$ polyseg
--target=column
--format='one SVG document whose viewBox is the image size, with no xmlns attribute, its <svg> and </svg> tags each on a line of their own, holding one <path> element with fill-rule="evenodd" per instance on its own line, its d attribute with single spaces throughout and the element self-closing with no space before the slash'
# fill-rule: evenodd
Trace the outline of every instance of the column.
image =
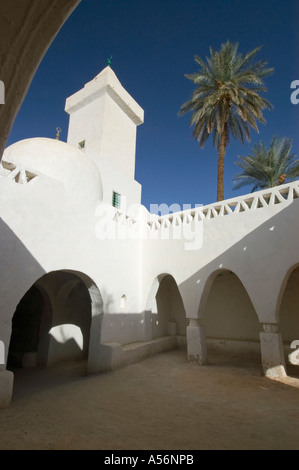
<svg viewBox="0 0 299 470">
<path fill-rule="evenodd" d="M 205 331 L 204 326 L 200 324 L 200 319 L 189 319 L 189 324 L 187 327 L 187 348 L 188 360 L 196 362 L 201 365 L 205 364 L 207 361 L 207 352 Z"/>
<path fill-rule="evenodd" d="M 261 351 L 261 355 L 262 365 L 264 372 L 267 377 L 275 379 L 282 378 L 286 376 L 285 367 L 285 362 L 282 339 L 277 324 L 268 323 L 264 323 L 263 328 L 264 332 L 260 332 Z"/>
<path fill-rule="evenodd" d="M 6 364 L 8 355 L 8 351 L 10 342 L 11 330 L 11 321 L 3 321 L 0 325 L 1 336 L 0 345 L 0 408 L 5 408 L 9 406 L 11 401 L 13 391 L 14 373 L 6 369 Z"/>
<path fill-rule="evenodd" d="M 5 408 L 9 406 L 10 405 L 13 389 L 13 382 L 14 376 L 12 372 L 7 370 L 1 369 L 0 372 L 0 408 Z"/>
</svg>

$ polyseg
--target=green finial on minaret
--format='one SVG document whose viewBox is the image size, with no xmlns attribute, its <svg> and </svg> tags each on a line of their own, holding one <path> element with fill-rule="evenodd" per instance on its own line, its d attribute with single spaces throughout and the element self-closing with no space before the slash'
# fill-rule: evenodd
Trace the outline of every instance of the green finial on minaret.
<svg viewBox="0 0 299 470">
<path fill-rule="evenodd" d="M 110 68 L 111 66 L 111 64 L 112 56 L 111 54 L 110 58 L 107 59 L 107 63 Z"/>
</svg>

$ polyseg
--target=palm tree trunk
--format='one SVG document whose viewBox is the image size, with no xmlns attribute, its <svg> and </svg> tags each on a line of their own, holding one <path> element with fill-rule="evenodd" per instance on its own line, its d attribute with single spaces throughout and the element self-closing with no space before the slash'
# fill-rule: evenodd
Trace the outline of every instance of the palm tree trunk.
<svg viewBox="0 0 299 470">
<path fill-rule="evenodd" d="M 217 185 L 217 202 L 223 200 L 224 198 L 224 185 L 223 181 L 224 169 L 224 160 L 226 148 L 227 140 L 227 123 L 225 123 L 220 138 L 219 150 L 218 155 L 218 164 Z"/>
</svg>

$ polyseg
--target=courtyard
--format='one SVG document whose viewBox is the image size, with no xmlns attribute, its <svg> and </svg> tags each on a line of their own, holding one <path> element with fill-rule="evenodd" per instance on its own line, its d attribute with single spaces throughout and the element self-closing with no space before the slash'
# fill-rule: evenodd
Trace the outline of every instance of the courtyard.
<svg viewBox="0 0 299 470">
<path fill-rule="evenodd" d="M 63 362 L 48 368 L 20 369 L 16 371 L 13 396 L 10 408 L 0 410 L 0 449 L 61 450 L 172 450 L 229 449 L 238 450 L 265 449 L 299 449 L 298 411 L 299 407 L 299 378 L 287 378 L 284 383 L 268 379 L 262 375 L 262 370 L 258 358 L 238 355 L 210 353 L 208 365 L 202 366 L 187 362 L 185 350 L 177 349 L 148 358 L 115 371 L 96 375 L 85 375 L 86 363 L 82 361 Z"/>
</svg>

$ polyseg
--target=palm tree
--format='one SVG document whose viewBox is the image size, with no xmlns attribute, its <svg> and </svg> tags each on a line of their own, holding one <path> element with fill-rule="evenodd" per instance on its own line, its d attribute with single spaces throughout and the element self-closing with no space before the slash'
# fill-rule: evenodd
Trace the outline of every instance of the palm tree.
<svg viewBox="0 0 299 470">
<path fill-rule="evenodd" d="M 234 189 L 238 189 L 247 185 L 252 185 L 252 192 L 261 189 L 270 188 L 293 180 L 299 176 L 299 159 L 296 159 L 296 155 L 291 152 L 292 140 L 288 138 L 279 138 L 275 135 L 271 141 L 269 149 L 263 141 L 255 144 L 251 149 L 251 153 L 245 157 L 238 155 L 239 161 L 235 162 L 243 170 L 233 178 L 235 184 Z"/>
<path fill-rule="evenodd" d="M 185 76 L 197 85 L 189 101 L 182 105 L 179 115 L 192 111 L 190 126 L 194 126 L 192 134 L 199 142 L 202 149 L 209 136 L 213 133 L 213 145 L 217 147 L 218 153 L 217 201 L 224 200 L 223 176 L 225 151 L 231 135 L 236 139 L 244 143 L 244 138 L 250 141 L 250 125 L 258 132 L 257 122 L 266 123 L 261 110 L 273 108 L 271 103 L 259 95 L 266 90 L 262 79 L 271 74 L 274 69 L 265 67 L 268 63 L 264 61 L 253 62 L 253 60 L 261 47 L 258 47 L 245 55 L 238 53 L 238 45 L 228 41 L 221 45 L 220 51 L 216 52 L 210 46 L 210 57 L 206 59 L 206 63 L 199 57 L 195 55 L 195 62 L 199 64 L 201 68 L 198 72 Z"/>
</svg>

